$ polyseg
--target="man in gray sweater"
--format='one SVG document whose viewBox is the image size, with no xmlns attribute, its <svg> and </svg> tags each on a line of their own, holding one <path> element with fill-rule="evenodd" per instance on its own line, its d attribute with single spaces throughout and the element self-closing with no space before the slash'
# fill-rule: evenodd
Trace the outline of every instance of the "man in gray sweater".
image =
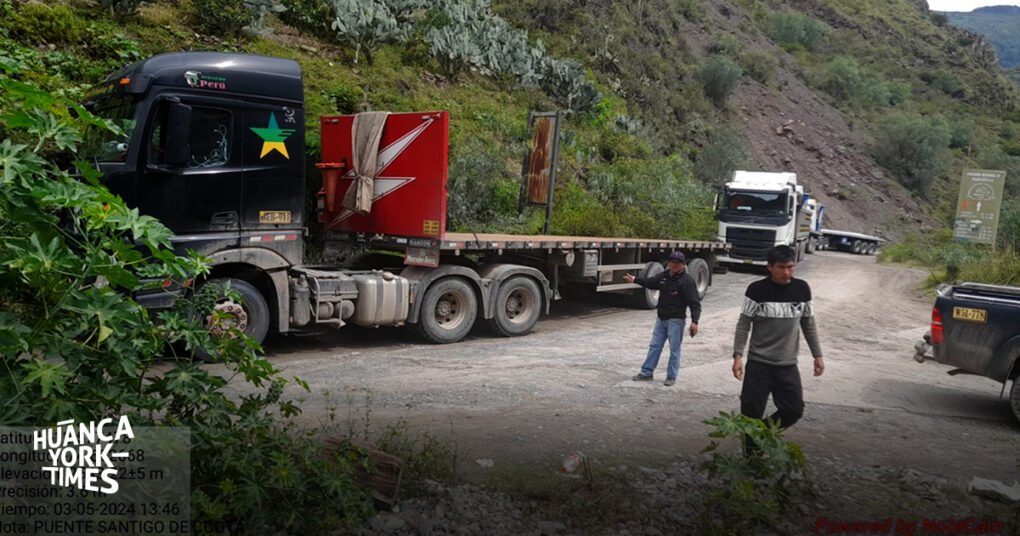
<svg viewBox="0 0 1020 536">
<path fill-rule="evenodd" d="M 762 420 L 770 393 L 777 408 L 770 418 L 784 428 L 790 427 L 802 417 L 804 406 L 801 380 L 797 365 L 800 332 L 803 331 L 814 360 L 814 376 L 820 376 L 825 368 L 813 315 L 810 287 L 805 280 L 793 278 L 795 251 L 787 246 L 776 246 L 767 253 L 768 278 L 751 283 L 747 288 L 734 339 L 732 373 L 737 380 L 743 380 L 741 396 L 741 414 Z M 750 341 L 746 371 L 742 360 L 749 336 Z M 754 445 L 748 444 L 749 451 L 756 451 Z"/>
</svg>

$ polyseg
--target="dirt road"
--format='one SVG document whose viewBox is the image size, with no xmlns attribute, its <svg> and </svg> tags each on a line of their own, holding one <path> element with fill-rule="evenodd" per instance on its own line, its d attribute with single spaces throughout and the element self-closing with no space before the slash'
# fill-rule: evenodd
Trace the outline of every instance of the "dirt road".
<svg viewBox="0 0 1020 536">
<path fill-rule="evenodd" d="M 613 307 L 604 301 L 554 302 L 552 314 L 540 321 L 532 335 L 510 339 L 474 335 L 457 344 L 439 346 L 422 343 L 411 328 L 369 330 L 347 327 L 339 331 L 270 340 L 266 346 L 270 359 L 286 372 L 310 382 L 312 393 L 289 392 L 303 399 L 305 423 L 314 426 L 325 422 L 330 405 L 342 421 L 352 414 L 363 426 L 366 413 L 374 430 L 403 418 L 412 430 L 429 430 L 443 437 L 453 434 L 460 456 L 459 473 L 469 481 L 484 482 L 488 469 L 472 461 L 491 458 L 494 467 L 545 470 L 557 466 L 561 455 L 577 449 L 596 459 L 654 465 L 682 455 L 694 455 L 709 443 L 709 427 L 701 422 L 721 411 L 737 410 L 740 385 L 730 374 L 732 338 L 744 288 L 762 274 L 732 272 L 716 276 L 704 302 L 699 335 L 684 341 L 680 376 L 675 387 L 664 387 L 665 354 L 653 382 L 633 382 L 647 348 L 654 312 Z M 800 365 L 807 407 L 803 420 L 789 431 L 788 438 L 802 445 L 809 460 L 823 457 L 866 466 L 910 468 L 960 483 L 978 476 L 1011 482 L 1018 477 L 1020 426 L 1013 419 L 1006 401 L 998 398 L 1000 386 L 985 378 L 947 375 L 945 366 L 912 361 L 912 345 L 926 330 L 933 300 L 916 289 L 924 272 L 876 264 L 875 258 L 825 251 L 810 256 L 796 268 L 796 275 L 811 283 L 827 368 L 823 377 L 812 377 L 810 355 L 802 342 Z"/>
</svg>

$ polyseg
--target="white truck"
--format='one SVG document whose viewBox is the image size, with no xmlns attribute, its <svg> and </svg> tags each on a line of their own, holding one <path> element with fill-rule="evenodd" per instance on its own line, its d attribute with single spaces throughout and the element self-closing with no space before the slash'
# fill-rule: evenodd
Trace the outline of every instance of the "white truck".
<svg viewBox="0 0 1020 536">
<path fill-rule="evenodd" d="M 716 216 L 719 222 L 718 239 L 730 245 L 730 251 L 716 257 L 718 263 L 765 265 L 767 253 L 773 246 L 784 245 L 792 247 L 797 252 L 796 260 L 801 260 L 808 249 L 813 219 L 817 213 L 810 204 L 802 186 L 797 184 L 796 174 L 789 172 L 763 172 L 735 171 L 732 180 L 726 184 L 721 195 L 716 197 Z"/>
</svg>

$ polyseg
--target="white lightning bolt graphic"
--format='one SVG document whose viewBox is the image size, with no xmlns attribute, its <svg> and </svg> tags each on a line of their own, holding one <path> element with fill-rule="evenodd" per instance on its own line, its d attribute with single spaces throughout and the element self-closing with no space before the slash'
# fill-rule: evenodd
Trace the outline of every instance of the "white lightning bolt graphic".
<svg viewBox="0 0 1020 536">
<path fill-rule="evenodd" d="M 420 125 L 378 152 L 377 159 L 378 175 L 373 182 L 373 203 L 415 180 L 418 177 L 384 177 L 383 174 L 389 165 L 399 157 L 406 148 L 432 124 L 435 118 L 427 117 L 425 121 Z M 356 213 L 349 209 L 343 209 L 328 226 L 332 228 L 342 221 Z M 343 178 L 355 178 L 356 174 L 352 168 Z M 353 188 L 356 183 L 352 182 L 348 189 Z"/>
</svg>

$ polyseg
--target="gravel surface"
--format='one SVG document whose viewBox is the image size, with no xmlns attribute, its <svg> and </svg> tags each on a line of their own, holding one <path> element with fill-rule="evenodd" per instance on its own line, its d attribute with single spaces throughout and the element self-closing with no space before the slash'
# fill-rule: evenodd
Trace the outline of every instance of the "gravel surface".
<svg viewBox="0 0 1020 536">
<path fill-rule="evenodd" d="M 364 528 L 365 534 L 682 534 L 695 530 L 701 501 L 713 485 L 697 469 L 711 428 L 702 422 L 722 411 L 737 411 L 740 385 L 730 374 L 732 336 L 744 288 L 763 274 L 733 272 L 713 277 L 696 338 L 685 340 L 680 375 L 675 387 L 663 387 L 665 355 L 653 382 L 631 382 L 644 357 L 655 313 L 616 307 L 612 300 L 560 301 L 529 336 L 507 339 L 478 333 L 455 345 L 424 345 L 411 329 L 361 329 L 347 326 L 340 331 L 267 340 L 269 358 L 286 373 L 309 381 L 311 392 L 287 391 L 302 402 L 304 425 L 338 433 L 346 430 L 378 438 L 388 427 L 403 426 L 410 437 L 426 432 L 457 449 L 456 481 L 430 484 L 392 512 L 381 513 Z M 974 476 L 1010 483 L 1020 478 L 1020 429 L 999 393 L 1001 385 L 977 376 L 947 376 L 945 366 L 912 361 L 912 345 L 926 331 L 933 299 L 916 290 L 925 272 L 876 264 L 875 258 L 825 251 L 809 256 L 795 274 L 811 283 L 826 363 L 825 375 L 813 378 L 805 343 L 800 361 L 807 406 L 803 420 L 789 430 L 786 438 L 803 446 L 808 468 L 794 510 L 787 513 L 778 534 L 810 534 L 818 521 L 981 519 L 1008 522 L 1005 533 L 1020 531 L 1017 508 L 967 494 L 967 485 Z M 592 480 L 559 473 L 562 457 L 576 450 L 588 456 Z"/>
</svg>

